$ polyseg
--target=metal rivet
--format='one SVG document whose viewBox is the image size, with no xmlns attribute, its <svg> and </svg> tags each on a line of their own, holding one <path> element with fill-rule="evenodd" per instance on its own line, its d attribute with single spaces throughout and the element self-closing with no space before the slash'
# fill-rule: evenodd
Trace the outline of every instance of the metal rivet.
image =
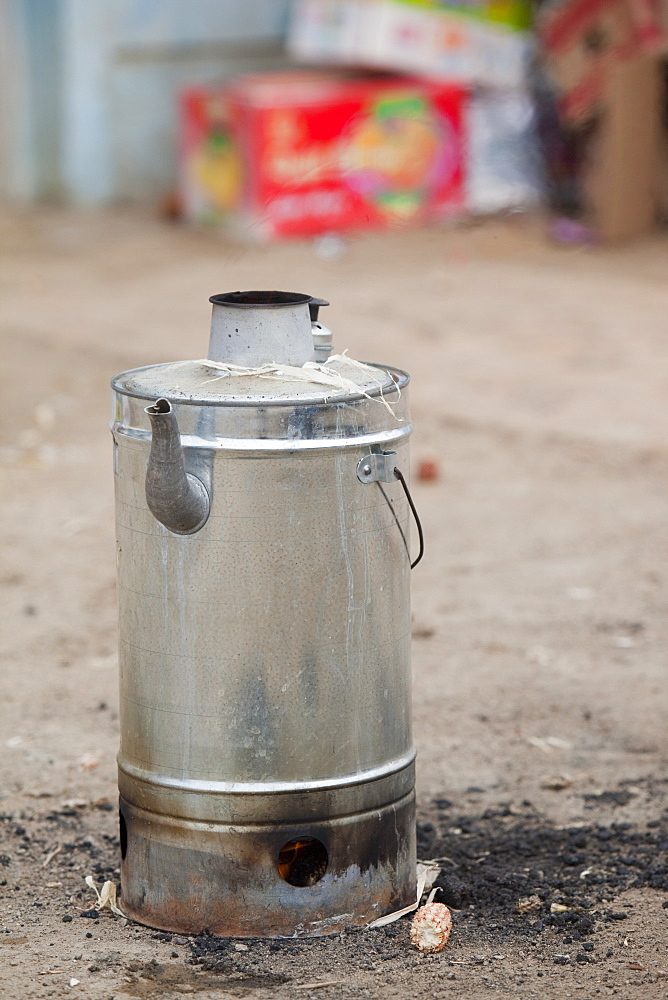
<svg viewBox="0 0 668 1000">
<path fill-rule="evenodd" d="M 371 466 L 367 464 L 363 467 L 362 471 L 364 475 L 370 475 L 372 471 Z"/>
</svg>

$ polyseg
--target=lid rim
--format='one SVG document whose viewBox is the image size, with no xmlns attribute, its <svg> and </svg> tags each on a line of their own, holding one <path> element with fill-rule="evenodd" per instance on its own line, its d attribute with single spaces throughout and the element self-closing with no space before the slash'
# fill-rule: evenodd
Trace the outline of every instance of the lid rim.
<svg viewBox="0 0 668 1000">
<path fill-rule="evenodd" d="M 303 293 L 262 290 L 249 290 L 215 294 L 208 299 L 212 305 L 217 306 L 247 309 L 267 309 L 292 307 L 302 305 L 308 305 L 314 297 Z"/>
<path fill-rule="evenodd" d="M 133 398 L 150 401 L 164 398 L 176 405 L 214 406 L 218 407 L 233 406 L 248 406 L 260 408 L 281 406 L 288 407 L 321 405 L 325 406 L 358 401 L 367 398 L 374 398 L 392 396 L 397 392 L 404 389 L 410 382 L 410 374 L 396 366 L 370 362 L 365 362 L 369 367 L 378 369 L 388 374 L 392 381 L 392 385 L 370 387 L 367 391 L 359 392 L 323 394 L 321 398 L 315 399 L 311 396 L 300 396 L 269 398 L 257 396 L 244 399 L 221 398 L 217 399 L 189 398 L 172 395 L 168 390 L 149 394 L 137 391 L 119 384 L 119 380 L 128 375 L 164 366 L 165 362 L 121 372 L 110 380 L 111 388 L 119 394 Z"/>
</svg>

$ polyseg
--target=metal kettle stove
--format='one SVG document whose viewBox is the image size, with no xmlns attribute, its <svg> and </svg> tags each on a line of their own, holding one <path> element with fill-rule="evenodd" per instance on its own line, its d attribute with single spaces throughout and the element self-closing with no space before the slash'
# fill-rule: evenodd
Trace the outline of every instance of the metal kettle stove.
<svg viewBox="0 0 668 1000">
<path fill-rule="evenodd" d="M 184 933 L 254 936 L 318 935 L 369 921 L 415 900 L 414 754 L 410 710 L 410 496 L 408 492 L 408 375 L 386 365 L 360 365 L 340 355 L 319 366 L 330 353 L 329 332 L 316 319 L 321 301 L 298 293 L 249 291 L 214 296 L 208 359 L 137 368 L 114 377 L 113 433 L 117 523 L 121 712 L 119 767 L 122 906 L 128 916 L 156 928 Z"/>
</svg>

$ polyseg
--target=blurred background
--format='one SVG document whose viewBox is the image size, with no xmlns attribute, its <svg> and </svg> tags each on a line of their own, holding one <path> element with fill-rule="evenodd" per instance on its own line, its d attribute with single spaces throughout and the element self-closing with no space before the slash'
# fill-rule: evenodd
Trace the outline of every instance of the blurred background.
<svg viewBox="0 0 668 1000">
<path fill-rule="evenodd" d="M 664 3 L 645 0 L 561 0 L 538 7 L 515 0 L 0 0 L 0 330 L 3 346 L 0 460 L 2 467 L 4 686 L 0 701 L 7 751 L 4 795 L 114 796 L 117 722 L 114 540 L 108 381 L 115 373 L 139 365 L 204 355 L 208 337 L 209 295 L 239 288 L 287 289 L 324 297 L 337 353 L 402 366 L 412 374 L 414 491 L 427 536 L 427 556 L 413 574 L 415 701 L 421 799 L 470 787 L 530 799 L 565 822 L 578 819 L 584 793 L 665 767 L 667 282 Z"/>
<path fill-rule="evenodd" d="M 402 367 L 412 374 L 412 488 L 426 535 L 426 556 L 413 574 L 414 715 L 421 817 L 435 798 L 465 815 L 522 804 L 555 824 L 653 822 L 665 806 L 667 689 L 668 516 L 668 281 L 665 0 L 452 0 L 0 0 L 0 523 L 2 527 L 0 712 L 2 813 L 31 817 L 62 807 L 84 819 L 91 841 L 114 838 L 118 728 L 114 518 L 109 378 L 131 367 L 205 355 L 212 294 L 239 289 L 281 289 L 318 295 L 332 303 L 320 316 L 333 331 L 335 352 Z M 12 979 L 31 983 L 31 948 L 45 949 L 77 924 L 62 924 L 59 909 L 32 910 L 33 868 L 12 894 L 33 914 L 29 946 L 17 945 Z M 652 931 L 665 939 L 648 950 L 648 963 L 666 953 L 666 923 L 657 902 Z"/>
<path fill-rule="evenodd" d="M 661 0 L 553 0 L 538 6 L 524 0 L 194 0 L 4 0 L 0 6 L 0 85 L 4 94 L 0 122 L 0 181 L 5 198 L 26 203 L 47 199 L 88 206 L 134 202 L 162 206 L 164 213 L 198 224 L 217 226 L 249 240 L 364 229 L 416 221 L 454 219 L 546 205 L 553 211 L 552 234 L 560 241 L 618 240 L 650 230 L 666 208 L 663 64 L 665 5 Z"/>
</svg>

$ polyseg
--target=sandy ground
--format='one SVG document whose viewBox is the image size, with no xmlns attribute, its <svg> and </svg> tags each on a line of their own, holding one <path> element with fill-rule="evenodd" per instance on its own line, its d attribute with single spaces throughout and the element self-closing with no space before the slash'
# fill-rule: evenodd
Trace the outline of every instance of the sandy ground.
<svg viewBox="0 0 668 1000">
<path fill-rule="evenodd" d="M 539 224 L 519 218 L 470 228 L 371 235 L 343 244 L 333 260 L 310 242 L 247 250 L 127 212 L 82 215 L 50 211 L 39 214 L 5 213 L 0 221 L 2 370 L 1 464 L 2 596 L 0 997 L 177 997 L 196 992 L 208 997 L 595 997 L 664 997 L 668 994 L 666 649 L 668 408 L 668 238 L 663 234 L 613 252 L 548 247 Z M 413 373 L 414 460 L 435 458 L 439 481 L 413 484 L 427 539 L 427 555 L 414 574 L 414 719 L 419 758 L 418 794 L 423 854 L 445 854 L 462 887 L 450 945 L 437 956 L 421 956 L 409 946 L 407 920 L 390 929 L 280 947 L 252 941 L 246 949 L 160 935 L 105 914 L 79 917 L 95 903 L 83 877 L 117 878 L 115 755 L 118 735 L 114 538 L 108 379 L 120 370 L 146 363 L 201 356 L 207 339 L 210 293 L 248 287 L 292 288 L 326 297 L 337 349 L 362 359 L 391 362 Z M 573 934 L 553 920 L 552 903 L 573 900 L 569 877 L 580 877 L 593 925 Z M 537 912 L 518 915 L 508 894 L 543 877 Z M 616 846 L 608 862 L 593 846 L 604 839 Z M 491 873 L 484 891 L 470 871 Z M 543 869 L 530 857 L 547 844 Z M 509 842 L 526 860 L 519 872 Z"/>
</svg>

